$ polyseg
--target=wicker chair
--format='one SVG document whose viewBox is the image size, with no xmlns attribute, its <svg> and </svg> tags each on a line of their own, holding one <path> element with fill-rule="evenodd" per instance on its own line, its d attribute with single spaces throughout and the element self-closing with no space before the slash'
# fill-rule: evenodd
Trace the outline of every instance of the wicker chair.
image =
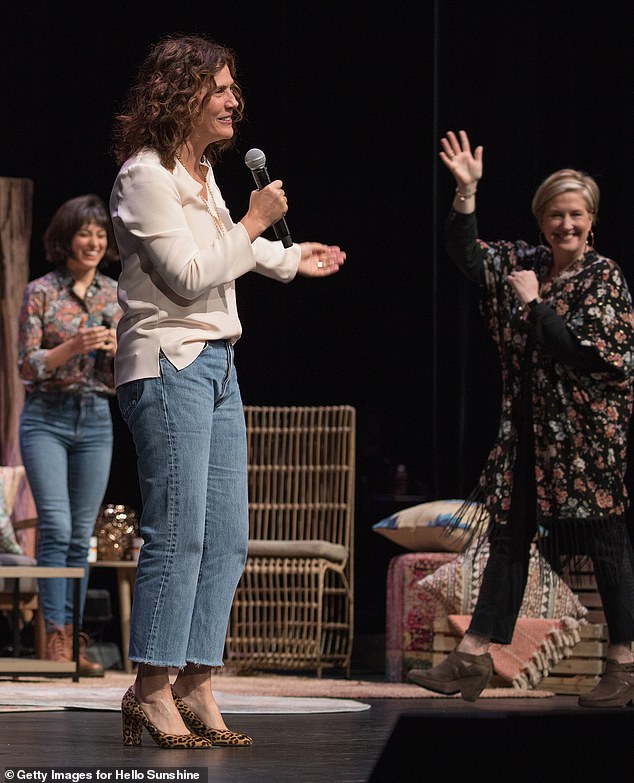
<svg viewBox="0 0 634 783">
<path fill-rule="evenodd" d="M 250 538 L 248 560 L 233 603 L 226 641 L 226 663 L 231 670 L 315 670 L 320 677 L 324 668 L 342 667 L 349 675 L 353 637 L 353 536 L 355 464 L 355 409 L 349 406 L 293 407 L 245 407 L 248 445 Z"/>
</svg>

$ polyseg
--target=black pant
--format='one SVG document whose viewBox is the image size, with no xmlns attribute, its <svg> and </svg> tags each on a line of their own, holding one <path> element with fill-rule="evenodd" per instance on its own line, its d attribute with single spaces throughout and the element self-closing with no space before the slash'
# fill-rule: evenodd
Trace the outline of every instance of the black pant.
<svg viewBox="0 0 634 783">
<path fill-rule="evenodd" d="M 494 525 L 489 537 L 490 552 L 469 630 L 497 643 L 510 644 L 525 590 L 528 575 L 530 548 L 536 529 L 534 468 L 530 459 L 519 457 L 516 467 L 510 514 L 506 525 Z M 609 633 L 610 642 L 614 644 L 631 642 L 634 638 L 634 554 L 630 538 L 623 518 L 599 521 L 570 520 L 551 527 L 551 536 L 561 547 L 561 552 L 555 547 L 548 549 L 548 558 L 557 571 L 557 561 L 560 553 L 591 558 Z M 574 536 L 566 534 L 571 528 L 576 532 Z"/>
<path fill-rule="evenodd" d="M 522 456 L 521 450 L 516 463 L 510 513 L 506 524 L 494 524 L 489 535 L 490 551 L 469 630 L 497 643 L 510 644 L 526 586 L 529 566 L 530 547 L 536 531 L 534 470 L 531 465 L 532 460 Z M 526 502 L 530 497 L 533 502 Z"/>
</svg>

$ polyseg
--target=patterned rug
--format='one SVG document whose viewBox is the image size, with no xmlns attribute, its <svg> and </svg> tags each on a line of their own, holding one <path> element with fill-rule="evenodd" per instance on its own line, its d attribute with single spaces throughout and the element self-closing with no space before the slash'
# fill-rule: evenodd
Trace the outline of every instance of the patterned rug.
<svg viewBox="0 0 634 783">
<path fill-rule="evenodd" d="M 222 713 L 247 714 L 259 713 L 274 714 L 340 712 L 369 710 L 370 705 L 359 700 L 391 698 L 403 699 L 454 698 L 432 693 L 412 684 L 379 682 L 351 679 L 330 679 L 305 676 L 256 674 L 249 676 L 234 676 L 222 674 L 213 677 L 214 692 Z M 66 679 L 20 677 L 19 681 L 0 679 L 0 712 L 13 711 L 67 709 L 119 710 L 122 695 L 134 679 L 134 675 L 108 671 L 103 679 L 85 678 L 76 683 Z M 552 692 L 535 690 L 521 691 L 515 688 L 493 688 L 484 690 L 480 698 L 552 698 Z"/>
</svg>

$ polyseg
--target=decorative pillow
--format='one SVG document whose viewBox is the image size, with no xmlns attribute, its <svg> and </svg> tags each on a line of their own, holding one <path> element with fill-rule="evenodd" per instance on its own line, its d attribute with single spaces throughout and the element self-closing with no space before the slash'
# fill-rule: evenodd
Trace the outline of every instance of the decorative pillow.
<svg viewBox="0 0 634 783">
<path fill-rule="evenodd" d="M 422 552 L 458 552 L 465 548 L 465 532 L 474 525 L 483 526 L 487 523 L 488 517 L 482 506 L 476 503 L 470 504 L 471 508 L 457 520 L 456 513 L 464 507 L 465 501 L 457 499 L 447 499 L 427 502 L 401 510 L 373 525 L 373 530 L 408 550 Z"/>
<path fill-rule="evenodd" d="M 8 467 L 0 465 L 0 552 L 16 554 L 22 554 L 22 550 L 16 538 L 11 520 L 11 516 L 18 488 L 25 471 L 23 466 Z"/>
<path fill-rule="evenodd" d="M 440 567 L 433 573 L 419 581 L 419 585 L 433 594 L 445 607 L 448 614 L 469 615 L 473 613 L 482 580 L 483 573 L 489 553 L 489 545 L 487 541 L 478 548 L 457 556 L 454 560 Z M 570 617 L 577 620 L 583 619 L 587 614 L 587 610 L 568 586 L 554 571 L 533 544 L 530 555 L 528 578 L 519 617 L 552 618 Z"/>
</svg>

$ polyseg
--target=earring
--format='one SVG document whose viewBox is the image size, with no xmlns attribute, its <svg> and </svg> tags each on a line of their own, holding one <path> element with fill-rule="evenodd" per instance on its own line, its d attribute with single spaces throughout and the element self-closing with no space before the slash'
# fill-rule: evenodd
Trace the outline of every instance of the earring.
<svg viewBox="0 0 634 783">
<path fill-rule="evenodd" d="M 586 244 L 590 249 L 594 249 L 594 240 L 595 242 L 594 235 L 592 229 L 590 229 L 586 242 Z"/>
</svg>

